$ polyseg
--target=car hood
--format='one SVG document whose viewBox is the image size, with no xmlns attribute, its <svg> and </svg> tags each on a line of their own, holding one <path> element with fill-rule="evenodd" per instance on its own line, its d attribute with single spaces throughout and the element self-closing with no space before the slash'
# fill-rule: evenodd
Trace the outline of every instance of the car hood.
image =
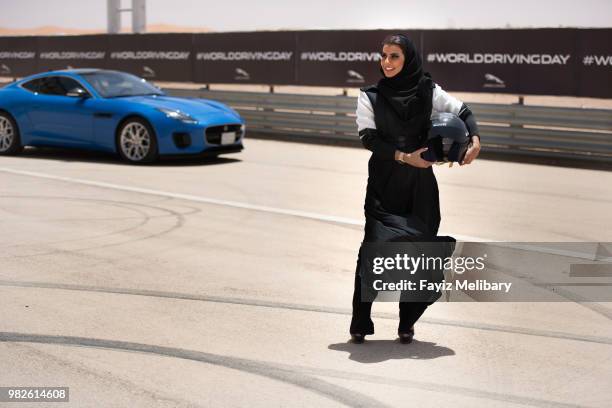
<svg viewBox="0 0 612 408">
<path fill-rule="evenodd" d="M 191 98 L 183 98 L 167 96 L 135 96 L 123 98 L 122 99 L 129 102 L 147 105 L 156 108 L 163 108 L 167 109 L 178 110 L 191 116 L 195 119 L 202 123 L 217 122 L 231 121 L 239 123 L 243 121 L 237 113 L 226 105 L 215 101 L 203 99 Z"/>
</svg>

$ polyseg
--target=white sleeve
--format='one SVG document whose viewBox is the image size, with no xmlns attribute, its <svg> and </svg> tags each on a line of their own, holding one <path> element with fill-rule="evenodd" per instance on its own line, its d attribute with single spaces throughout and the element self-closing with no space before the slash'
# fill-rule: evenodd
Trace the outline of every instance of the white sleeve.
<svg viewBox="0 0 612 408">
<path fill-rule="evenodd" d="M 356 122 L 358 127 L 358 131 L 360 131 L 367 128 L 376 129 L 376 125 L 375 125 L 373 108 L 369 99 L 365 92 L 361 91 L 358 98 L 357 105 L 356 116 L 357 114 Z"/>
<path fill-rule="evenodd" d="M 449 112 L 457 115 L 460 111 L 463 104 L 462 101 L 454 97 L 449 94 L 436 84 L 433 91 L 432 102 L 433 113 L 438 112 Z"/>
</svg>

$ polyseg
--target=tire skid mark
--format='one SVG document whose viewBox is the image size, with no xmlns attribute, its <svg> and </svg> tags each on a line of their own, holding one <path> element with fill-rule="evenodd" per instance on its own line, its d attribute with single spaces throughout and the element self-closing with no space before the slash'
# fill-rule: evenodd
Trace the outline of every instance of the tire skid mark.
<svg viewBox="0 0 612 408">
<path fill-rule="evenodd" d="M 538 407 L 571 408 L 587 408 L 586 406 L 542 399 L 482 390 L 467 387 L 413 380 L 397 379 L 396 378 L 342 371 L 334 369 L 316 368 L 303 366 L 281 365 L 281 366 L 308 374 L 346 380 L 365 381 L 372 383 L 395 386 L 403 388 L 409 388 L 440 393 L 440 392 L 477 398 L 500 401 L 506 403 L 513 403 Z"/>
<path fill-rule="evenodd" d="M 80 238 L 62 240 L 44 243 L 46 245 L 52 245 L 69 242 L 88 240 L 112 236 L 135 230 L 141 227 L 149 222 L 150 218 L 144 211 L 139 211 L 122 204 L 131 204 L 127 202 L 108 200 L 92 199 L 52 196 L 18 196 L 2 196 L 0 199 L 9 198 L 47 199 L 51 199 L 73 201 L 78 201 L 95 202 L 99 204 L 107 205 L 129 210 L 141 216 L 141 222 L 128 228 L 107 233 Z M 35 245 L 33 244 L 18 244 L 5 246 L 5 248 L 14 248 Z M 118 220 L 121 218 L 109 218 L 109 220 Z M 95 219 L 96 222 L 99 219 Z"/>
<path fill-rule="evenodd" d="M 327 307 L 293 303 L 288 303 L 230 297 L 191 294 L 176 292 L 106 287 L 45 282 L 0 280 L 0 286 L 66 290 L 152 297 L 183 300 L 231 304 L 259 307 L 341 315 L 351 315 L 351 309 Z M 507 333 L 600 344 L 612 345 L 612 338 L 600 336 L 584 335 L 547 330 L 525 328 L 521 327 L 457 321 L 435 318 L 421 318 L 419 322 L 428 324 Z M 372 315 L 377 318 L 397 320 L 396 314 L 376 312 Z"/>
<path fill-rule="evenodd" d="M 373 398 L 354 390 L 348 389 L 300 372 L 274 364 L 260 361 L 214 354 L 193 350 L 122 341 L 82 337 L 29 334 L 10 332 L 0 332 L 0 341 L 7 342 L 20 342 L 63 345 L 61 346 L 78 346 L 105 349 L 128 352 L 139 352 L 201 362 L 252 374 L 294 385 L 350 407 L 378 407 L 383 408 L 389 406 Z"/>
<path fill-rule="evenodd" d="M 360 393 L 315 378 L 324 377 L 397 386 L 439 393 L 458 394 L 464 396 L 539 407 L 570 408 L 587 408 L 586 406 L 542 399 L 480 390 L 467 387 L 421 381 L 397 379 L 368 374 L 348 372 L 340 370 L 274 363 L 221 355 L 186 349 L 112 340 L 67 336 L 28 334 L 9 332 L 0 332 L 0 341 L 51 344 L 66 346 L 80 346 L 160 355 L 170 357 L 197 361 L 242 371 L 296 385 L 349 406 L 362 407 L 382 407 L 386 405 Z"/>
<path fill-rule="evenodd" d="M 275 214 L 290 217 L 296 217 L 323 223 L 338 224 L 363 225 L 363 221 L 344 217 L 314 213 L 305 211 L 271 207 L 269 206 L 211 198 L 179 193 L 175 193 L 159 190 L 127 186 L 111 183 L 53 175 L 36 172 L 26 171 L 0 167 L 0 172 L 2 172 L 24 176 L 53 180 L 66 183 L 86 185 L 91 186 L 133 193 L 172 198 L 187 201 L 241 209 L 245 210 Z"/>
<path fill-rule="evenodd" d="M 170 403 L 176 408 L 198 408 L 202 407 L 191 402 L 177 397 L 173 395 L 169 396 L 157 389 L 151 390 L 125 378 L 117 378 L 107 371 L 88 366 L 80 361 L 75 362 L 56 355 L 48 351 L 39 349 L 33 343 L 19 342 L 5 342 L 14 349 L 21 349 L 12 352 L 26 351 L 29 356 L 34 355 L 39 358 L 44 359 L 74 372 L 81 377 L 86 376 L 107 388 L 110 385 L 118 388 L 130 394 L 135 396 L 148 398 L 152 404 L 160 401 Z"/>
<path fill-rule="evenodd" d="M 191 211 L 183 212 L 175 211 L 167 208 L 139 203 L 114 200 L 92 199 L 65 197 L 27 196 L 4 196 L 3 198 L 9 197 L 14 198 L 30 198 L 70 200 L 92 202 L 96 202 L 130 210 L 137 213 L 143 217 L 143 221 L 137 225 L 123 230 L 107 233 L 85 238 L 57 241 L 47 244 L 51 245 L 68 242 L 89 240 L 117 235 L 136 230 L 140 228 L 154 219 L 175 217 L 175 224 L 161 231 L 141 237 L 129 239 L 120 242 L 91 246 L 68 250 L 56 250 L 33 254 L 9 256 L 12 258 L 18 258 L 51 255 L 58 253 L 68 253 L 91 250 L 123 245 L 143 240 L 160 237 L 182 227 L 185 221 L 185 216 L 200 212 L 201 210 L 193 207 L 183 206 Z M 164 215 L 150 215 L 140 209 L 131 207 L 142 207 L 156 210 L 166 214 Z M 23 244 L 22 246 L 26 246 L 31 244 Z"/>
</svg>

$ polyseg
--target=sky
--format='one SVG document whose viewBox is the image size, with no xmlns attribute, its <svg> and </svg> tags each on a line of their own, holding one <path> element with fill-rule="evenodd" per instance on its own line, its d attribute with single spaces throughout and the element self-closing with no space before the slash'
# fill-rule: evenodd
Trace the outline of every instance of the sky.
<svg viewBox="0 0 612 408">
<path fill-rule="evenodd" d="M 397 0 L 228 0 L 147 0 L 147 23 L 209 28 L 213 31 L 238 31 L 300 29 L 443 28 L 568 27 L 612 27 L 612 0 L 541 0 L 433 0 L 419 1 Z M 106 0 L 0 0 L 0 27 L 11 28 L 32 28 L 51 25 L 67 28 L 105 30 L 107 25 Z M 123 25 L 128 27 L 132 24 L 128 14 L 124 13 Z M 128 8 L 132 0 L 122 0 L 122 7 Z"/>
</svg>

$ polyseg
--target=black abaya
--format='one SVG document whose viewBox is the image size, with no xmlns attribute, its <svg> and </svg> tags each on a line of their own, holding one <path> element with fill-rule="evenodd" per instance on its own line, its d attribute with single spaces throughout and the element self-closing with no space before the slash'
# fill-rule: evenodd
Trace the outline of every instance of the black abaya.
<svg viewBox="0 0 612 408">
<path fill-rule="evenodd" d="M 378 87 L 370 87 L 364 90 L 370 99 L 374 108 L 376 129 L 369 129 L 361 135 L 364 146 L 373 152 L 368 164 L 368 182 L 364 208 L 366 221 L 363 242 L 385 242 L 395 240 L 413 240 L 434 241 L 437 234 L 440 221 L 439 193 L 436 179 L 432 168 L 419 168 L 400 163 L 394 160 L 395 149 L 410 153 L 416 150 L 422 145 L 430 123 L 433 82 L 428 76 L 423 76 L 419 82 L 418 91 L 407 107 L 408 114 L 398 114 L 396 107 L 379 91 Z M 353 300 L 353 315 L 349 332 L 366 335 L 374 333 L 374 327 L 370 315 L 372 302 L 361 302 L 360 256 L 358 257 Z M 400 317 L 399 332 L 407 332 L 420 317 L 431 302 L 400 302 Z"/>
</svg>

